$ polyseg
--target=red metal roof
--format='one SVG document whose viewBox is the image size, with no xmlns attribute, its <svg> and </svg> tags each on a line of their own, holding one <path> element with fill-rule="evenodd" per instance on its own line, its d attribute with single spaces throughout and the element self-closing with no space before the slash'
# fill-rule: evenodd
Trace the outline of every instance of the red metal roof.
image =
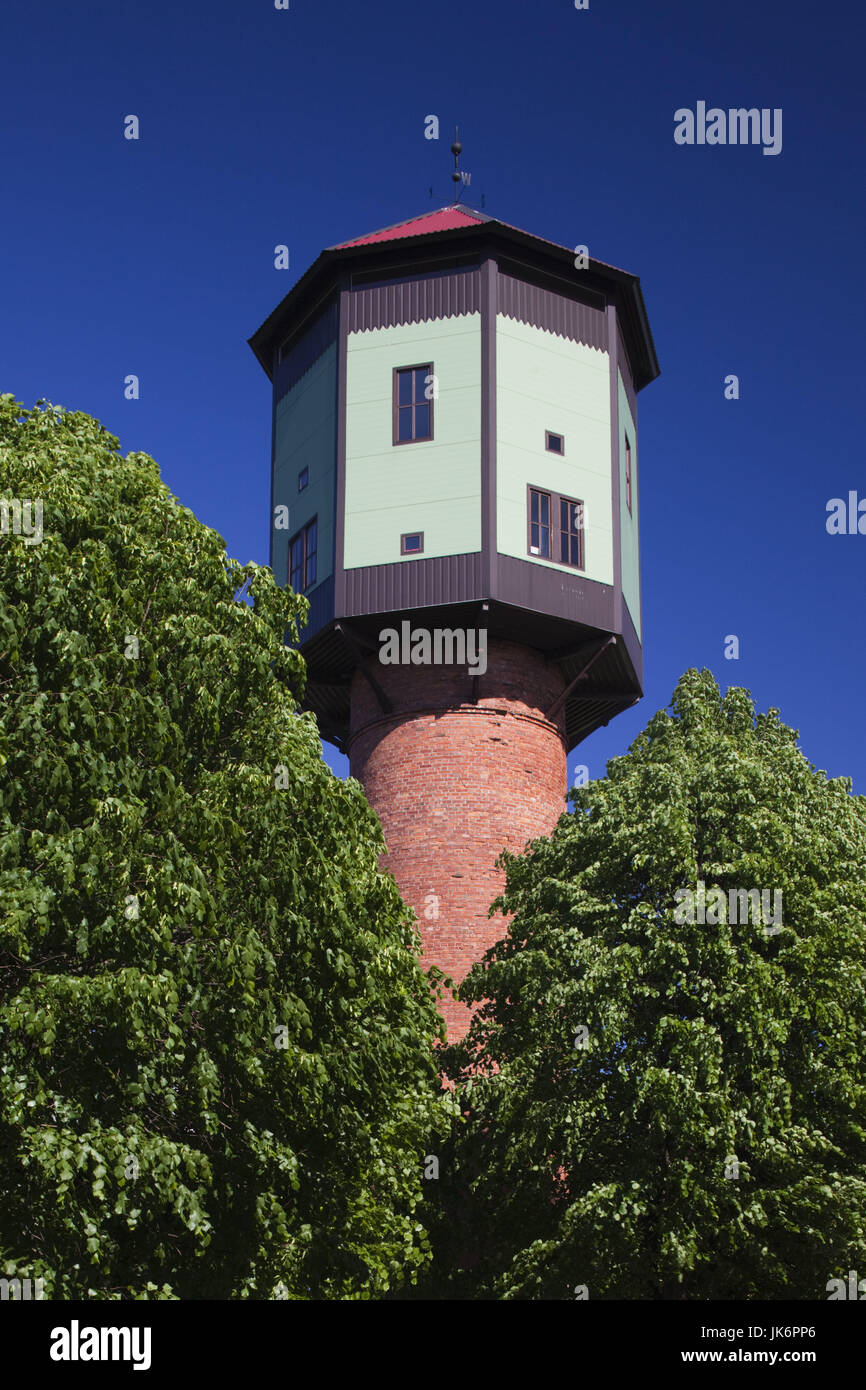
<svg viewBox="0 0 866 1390">
<path fill-rule="evenodd" d="M 482 213 L 471 214 L 459 206 L 455 205 L 400 222 L 357 238 L 339 244 L 331 249 L 343 249 L 348 247 L 450 230 L 488 220 Z"/>
<path fill-rule="evenodd" d="M 335 250 L 390 240 L 435 233 L 491 221 L 561 250 L 570 249 L 535 233 L 529 233 L 513 225 L 461 205 L 453 205 L 403 221 L 329 248 Z M 596 264 L 629 275 L 627 271 L 592 257 Z"/>
</svg>

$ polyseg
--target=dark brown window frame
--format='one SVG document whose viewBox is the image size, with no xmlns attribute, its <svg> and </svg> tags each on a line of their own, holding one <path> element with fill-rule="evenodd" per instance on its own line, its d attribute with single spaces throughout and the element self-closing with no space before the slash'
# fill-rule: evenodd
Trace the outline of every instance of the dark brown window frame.
<svg viewBox="0 0 866 1390">
<path fill-rule="evenodd" d="M 545 447 L 547 451 L 554 453 L 559 457 L 564 456 L 565 451 L 564 447 L 565 441 L 564 436 L 558 432 L 545 430 Z M 551 436 L 560 440 L 562 444 L 562 448 L 558 450 L 551 448 L 550 443 Z"/>
<path fill-rule="evenodd" d="M 536 554 L 532 549 L 531 543 L 532 533 L 532 494 L 537 493 L 541 496 L 548 497 L 548 524 L 547 528 L 549 532 L 553 531 L 552 521 L 553 511 L 553 494 L 547 489 L 527 485 L 527 554 L 534 559 L 551 560 L 551 555 Z M 544 525 L 541 521 L 541 508 L 539 505 L 539 526 Z"/>
<path fill-rule="evenodd" d="M 627 508 L 630 515 L 632 514 L 632 456 L 631 445 L 628 434 L 624 433 L 625 445 L 625 487 Z"/>
<path fill-rule="evenodd" d="M 400 551 L 401 555 L 405 555 L 414 556 L 424 553 L 424 532 L 414 531 L 401 534 L 400 543 Z M 409 536 L 420 536 L 420 548 L 409 550 L 406 547 L 406 542 Z"/>
<path fill-rule="evenodd" d="M 297 540 L 302 539 L 303 544 L 302 557 L 302 586 L 294 592 L 303 593 L 318 582 L 318 518 L 317 513 L 289 539 L 288 550 L 287 583 L 292 587 L 292 548 Z M 308 546 L 309 531 L 316 526 L 316 548 L 311 553 Z M 309 578 L 308 571 L 311 555 L 316 557 L 316 573 L 313 578 Z"/>
<path fill-rule="evenodd" d="M 555 548 L 561 553 L 561 538 L 563 533 L 559 518 L 561 501 L 581 508 L 581 523 L 583 521 L 585 501 L 561 494 L 552 489 L 527 483 L 526 492 L 526 510 L 527 524 L 526 539 L 527 555 L 530 560 L 538 560 L 575 570 L 586 571 L 586 532 L 583 523 L 579 529 L 579 564 L 557 558 L 553 554 L 546 556 L 533 553 L 531 547 L 531 496 L 533 492 L 548 497 L 551 539 L 551 547 L 554 548 L 554 537 L 558 538 Z"/>
<path fill-rule="evenodd" d="M 398 438 L 399 382 L 399 374 L 403 372 L 415 372 L 424 369 L 427 376 L 436 376 L 433 362 L 409 364 L 393 368 L 392 377 L 392 442 L 394 446 L 428 442 L 432 441 L 434 437 L 434 398 L 424 399 L 423 403 L 429 406 L 430 433 L 425 436 L 401 440 Z M 413 400 L 413 430 L 414 428 L 414 406 L 420 403 Z"/>
</svg>

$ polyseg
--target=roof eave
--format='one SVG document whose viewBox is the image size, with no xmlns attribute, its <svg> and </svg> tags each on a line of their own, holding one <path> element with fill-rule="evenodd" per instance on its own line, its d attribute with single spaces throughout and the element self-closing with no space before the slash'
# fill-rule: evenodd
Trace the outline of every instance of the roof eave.
<svg viewBox="0 0 866 1390">
<path fill-rule="evenodd" d="M 551 259 L 572 261 L 573 253 L 570 249 L 487 217 L 475 224 L 377 241 L 336 246 L 323 250 L 251 337 L 247 341 L 268 376 L 272 380 L 273 341 L 280 321 L 285 319 L 290 309 L 326 272 L 351 259 L 372 260 L 395 249 L 403 249 L 411 243 L 417 246 L 421 243 L 437 245 L 465 237 L 475 238 L 493 235 L 548 255 Z M 639 390 L 659 375 L 660 371 L 639 280 L 635 275 L 589 257 L 589 270 L 598 277 L 621 285 L 630 301 L 637 329 L 645 350 L 645 359 L 635 374 L 635 389 Z"/>
<path fill-rule="evenodd" d="M 254 333 L 247 341 L 269 378 L 272 379 L 272 349 L 265 351 L 267 345 L 275 334 L 279 322 L 285 315 L 291 304 L 301 298 L 304 292 L 312 286 L 329 264 L 341 259 L 339 253 L 330 248 L 323 251 L 288 291 L 273 310 Z"/>
</svg>

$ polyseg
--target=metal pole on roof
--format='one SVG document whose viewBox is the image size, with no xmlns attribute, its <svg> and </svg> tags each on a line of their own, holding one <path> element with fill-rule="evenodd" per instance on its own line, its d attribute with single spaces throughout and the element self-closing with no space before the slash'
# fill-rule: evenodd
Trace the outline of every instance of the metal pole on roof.
<svg viewBox="0 0 866 1390">
<path fill-rule="evenodd" d="M 451 146 L 451 151 L 454 157 L 454 169 L 451 176 L 455 186 L 455 193 L 454 204 L 456 205 L 459 201 L 458 187 L 461 182 L 461 175 L 459 171 L 459 157 L 462 151 L 462 146 L 459 140 L 459 126 L 455 126 L 455 140 Z"/>
</svg>

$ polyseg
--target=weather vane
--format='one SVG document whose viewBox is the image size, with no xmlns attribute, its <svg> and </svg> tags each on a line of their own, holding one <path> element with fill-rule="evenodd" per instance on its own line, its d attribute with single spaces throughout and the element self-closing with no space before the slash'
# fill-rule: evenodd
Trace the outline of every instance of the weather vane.
<svg viewBox="0 0 866 1390">
<path fill-rule="evenodd" d="M 459 169 L 459 158 L 462 151 L 462 146 L 459 140 L 459 125 L 455 130 L 455 140 L 451 147 L 451 152 L 454 157 L 454 169 L 451 176 L 455 186 L 455 205 L 459 200 L 458 187 L 468 187 L 471 182 L 471 173 Z"/>
</svg>

